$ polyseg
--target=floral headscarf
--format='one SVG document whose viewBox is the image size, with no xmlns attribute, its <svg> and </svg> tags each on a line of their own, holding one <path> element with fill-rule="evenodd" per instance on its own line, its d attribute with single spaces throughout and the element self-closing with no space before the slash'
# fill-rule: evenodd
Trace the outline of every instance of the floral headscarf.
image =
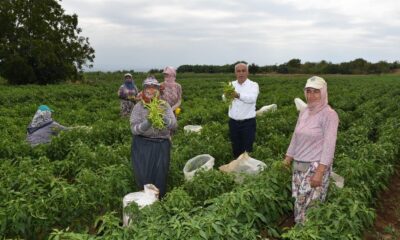
<svg viewBox="0 0 400 240">
<path fill-rule="evenodd" d="M 174 67 L 168 66 L 164 69 L 163 73 L 168 75 L 166 76 L 165 77 L 165 83 L 170 84 L 174 84 L 176 81 L 176 71 Z"/>
<path fill-rule="evenodd" d="M 153 76 L 150 76 L 144 80 L 143 85 L 143 90 L 140 95 L 144 102 L 148 103 L 152 100 L 151 99 L 150 97 L 146 95 L 146 93 L 145 89 L 149 87 L 155 87 L 157 89 L 158 93 L 157 92 L 158 98 L 160 94 L 159 92 L 160 90 L 160 84 L 157 79 Z"/>
</svg>

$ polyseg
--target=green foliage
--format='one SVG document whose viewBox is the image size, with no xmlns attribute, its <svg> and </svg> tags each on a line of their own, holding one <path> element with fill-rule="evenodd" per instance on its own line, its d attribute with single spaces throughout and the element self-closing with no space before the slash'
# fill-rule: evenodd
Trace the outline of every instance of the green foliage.
<svg viewBox="0 0 400 240">
<path fill-rule="evenodd" d="M 151 123 L 154 128 L 159 130 L 165 128 L 165 124 L 163 118 L 165 114 L 165 106 L 166 102 L 160 99 L 156 96 L 156 97 L 152 99 L 149 103 L 145 103 L 143 100 L 144 107 L 148 109 L 148 119 Z"/>
<path fill-rule="evenodd" d="M 234 98 L 235 89 L 232 84 L 232 82 L 228 82 L 227 84 L 224 84 L 223 91 L 224 97 L 225 95 L 226 101 L 230 104 L 231 104 Z"/>
<path fill-rule="evenodd" d="M 208 171 L 200 171 L 196 172 L 195 177 L 190 181 L 185 182 L 183 185 L 183 189 L 190 195 L 197 205 L 202 205 L 205 200 L 214 198 L 226 192 L 229 192 L 235 187 L 234 176 L 219 171 L 213 170 Z"/>
<path fill-rule="evenodd" d="M 78 26 L 78 18 L 76 14 L 70 15 L 65 14 L 58 0 L 28 1 L 21 0 L 5 0 L 0 2 L 0 20 L 1 24 L 0 43 L 0 75 L 7 79 L 10 84 L 22 84 L 33 83 L 44 84 L 60 82 L 68 78 L 75 79 L 79 78 L 79 73 L 87 61 L 93 62 L 94 56 L 94 50 L 90 46 L 87 38 L 78 35 L 82 31 Z"/>
<path fill-rule="evenodd" d="M 129 122 L 119 116 L 119 101 L 114 91 L 120 86 L 122 73 L 105 73 L 95 72 L 85 74 L 84 83 L 64 84 L 50 86 L 0 86 L 0 136 L 0 238 L 50 239 L 257 239 L 261 229 L 266 231 L 270 237 L 278 238 L 280 234 L 290 239 L 358 239 L 364 228 L 369 226 L 374 216 L 372 207 L 378 191 L 385 187 L 399 156 L 400 126 L 398 102 L 400 102 L 400 84 L 396 76 L 326 76 L 329 86 L 329 103 L 339 113 L 340 125 L 333 171 L 345 177 L 345 188 L 341 190 L 331 186 L 326 203 L 314 208 L 307 214 L 308 220 L 302 228 L 298 227 L 285 231 L 278 228 L 279 220 L 293 210 L 290 173 L 280 164 L 290 140 L 298 115 L 293 102 L 294 97 L 302 97 L 304 84 L 308 76 L 271 76 L 255 75 L 253 79 L 259 83 L 260 93 L 256 108 L 274 103 L 279 106 L 276 112 L 257 117 L 257 134 L 252 157 L 266 163 L 267 169 L 257 176 L 246 178 L 242 185 L 234 184 L 231 176 L 214 170 L 197 174 L 191 182 L 185 182 L 182 170 L 187 161 L 197 155 L 207 153 L 215 157 L 215 168 L 233 160 L 228 132 L 227 107 L 221 104 L 221 83 L 234 79 L 233 74 L 177 74 L 184 91 L 183 111 L 178 120 L 179 127 L 172 139 L 170 170 L 168 178 L 168 193 L 164 199 L 135 213 L 136 220 L 127 228 L 122 228 L 122 197 L 128 193 L 137 191 L 130 163 L 131 132 Z M 26 129 L 38 105 L 46 103 L 56 111 L 52 114 L 56 121 L 67 126 L 88 126 L 92 128 L 75 128 L 54 138 L 51 143 L 31 148 L 25 141 Z M 183 127 L 189 124 L 201 124 L 203 128 L 200 134 L 188 134 L 183 131 Z M 134 77 L 138 86 L 145 76 L 136 72 Z"/>
</svg>

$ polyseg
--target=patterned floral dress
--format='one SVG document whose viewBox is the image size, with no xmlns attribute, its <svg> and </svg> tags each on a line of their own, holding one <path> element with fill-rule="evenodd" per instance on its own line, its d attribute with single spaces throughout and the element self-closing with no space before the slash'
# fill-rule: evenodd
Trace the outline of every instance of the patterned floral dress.
<svg viewBox="0 0 400 240">
<path fill-rule="evenodd" d="M 122 85 L 121 85 L 118 91 L 118 95 L 120 99 L 120 105 L 121 109 L 120 112 L 121 116 L 128 117 L 129 117 L 132 110 L 136 102 L 134 98 L 138 94 L 138 90 L 136 86 L 135 85 L 133 89 L 128 89 L 128 87 L 124 84 Z"/>
</svg>

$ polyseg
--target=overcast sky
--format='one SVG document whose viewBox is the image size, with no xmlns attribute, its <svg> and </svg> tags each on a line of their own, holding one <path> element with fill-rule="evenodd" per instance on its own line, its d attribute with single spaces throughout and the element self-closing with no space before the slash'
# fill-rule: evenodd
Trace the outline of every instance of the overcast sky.
<svg viewBox="0 0 400 240">
<path fill-rule="evenodd" d="M 293 58 L 300 58 L 303 63 L 307 61 L 316 62 L 324 60 L 336 63 L 361 58 L 374 62 L 382 60 L 393 62 L 400 59 L 400 0 L 248 0 L 244 1 L 228 0 L 177 0 L 173 1 L 155 0 L 63 0 L 61 4 L 68 14 L 77 13 L 79 20 L 79 26 L 83 29 L 82 36 L 89 37 L 90 44 L 97 51 L 93 70 L 113 70 L 132 69 L 140 71 L 152 68 L 162 68 L 168 65 L 177 67 L 184 64 L 209 64 L 218 65 L 229 64 L 242 60 L 262 66 L 285 63 Z"/>
</svg>

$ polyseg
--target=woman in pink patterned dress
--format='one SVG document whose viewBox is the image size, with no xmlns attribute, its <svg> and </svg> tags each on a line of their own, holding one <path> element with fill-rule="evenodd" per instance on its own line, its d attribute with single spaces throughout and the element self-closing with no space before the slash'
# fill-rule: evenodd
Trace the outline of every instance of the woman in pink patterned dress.
<svg viewBox="0 0 400 240">
<path fill-rule="evenodd" d="M 295 199 L 294 213 L 296 223 L 303 223 L 306 219 L 306 210 L 310 207 L 317 201 L 323 202 L 326 196 L 329 184 L 329 177 L 331 173 L 336 143 L 339 120 L 337 113 L 328 105 L 328 101 L 327 84 L 323 78 L 313 76 L 307 80 L 304 91 L 307 102 L 307 107 L 301 111 L 289 146 L 283 163 L 288 167 L 293 161 L 292 190 L 292 195 Z"/>
<path fill-rule="evenodd" d="M 181 105 L 182 89 L 180 84 L 176 82 L 176 70 L 172 67 L 169 66 L 165 68 L 163 72 L 164 76 L 164 82 L 161 83 L 161 99 L 165 100 L 171 107 L 174 112 Z"/>
</svg>

